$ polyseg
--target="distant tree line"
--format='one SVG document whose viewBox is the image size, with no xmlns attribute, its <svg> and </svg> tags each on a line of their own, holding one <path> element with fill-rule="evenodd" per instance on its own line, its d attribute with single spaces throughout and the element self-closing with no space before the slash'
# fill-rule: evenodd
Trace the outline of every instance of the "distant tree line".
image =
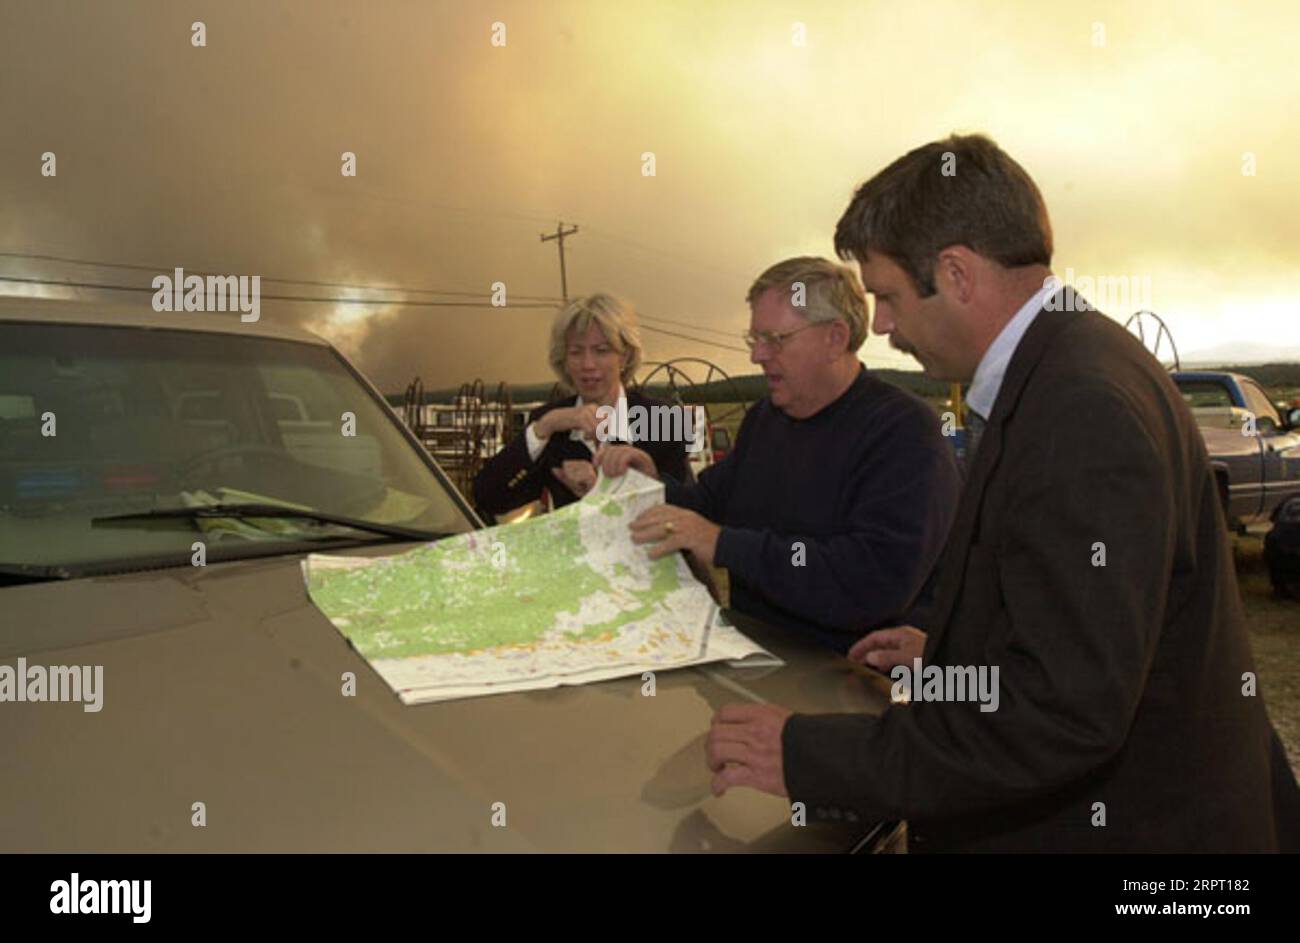
<svg viewBox="0 0 1300 943">
<path fill-rule="evenodd" d="M 1300 387 L 1300 363 L 1272 363 L 1263 365 L 1218 367 L 1212 368 L 1186 368 L 1190 370 L 1203 369 L 1237 373 L 1250 377 L 1269 390 Z"/>
</svg>

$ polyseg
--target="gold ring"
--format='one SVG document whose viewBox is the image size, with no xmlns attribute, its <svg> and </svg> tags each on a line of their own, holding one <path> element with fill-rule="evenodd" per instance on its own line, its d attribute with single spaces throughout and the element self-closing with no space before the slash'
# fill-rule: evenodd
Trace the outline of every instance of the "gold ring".
<svg viewBox="0 0 1300 943">
<path fill-rule="evenodd" d="M 671 535 L 675 530 L 674 524 L 670 521 L 664 524 L 665 535 Z"/>
</svg>

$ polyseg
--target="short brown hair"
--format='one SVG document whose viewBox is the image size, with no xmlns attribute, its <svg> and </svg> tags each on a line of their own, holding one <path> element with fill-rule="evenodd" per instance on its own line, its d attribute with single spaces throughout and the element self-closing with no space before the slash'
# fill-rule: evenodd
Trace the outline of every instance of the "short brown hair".
<svg viewBox="0 0 1300 943">
<path fill-rule="evenodd" d="M 872 251 L 891 257 L 908 275 L 922 297 L 935 294 L 934 269 L 940 250 L 960 244 L 1006 267 L 1050 264 L 1053 248 L 1051 226 L 1042 196 L 1029 174 L 986 135 L 953 135 L 912 150 L 861 185 L 836 226 L 834 245 L 841 258 L 862 260 Z"/>
<path fill-rule="evenodd" d="M 804 286 L 804 304 L 791 309 L 811 323 L 822 323 L 844 319 L 850 331 L 847 349 L 855 353 L 865 340 L 867 331 L 865 294 L 857 275 L 852 269 L 820 257 L 795 257 L 772 265 L 758 277 L 748 291 L 746 299 L 751 308 L 766 291 L 775 288 L 791 293 L 796 283 Z"/>
</svg>

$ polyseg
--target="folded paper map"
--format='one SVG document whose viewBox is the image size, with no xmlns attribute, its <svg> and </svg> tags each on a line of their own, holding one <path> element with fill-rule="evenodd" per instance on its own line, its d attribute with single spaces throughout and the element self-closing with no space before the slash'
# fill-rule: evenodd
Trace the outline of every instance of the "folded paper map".
<svg viewBox="0 0 1300 943">
<path fill-rule="evenodd" d="M 719 660 L 771 663 L 776 660 L 719 618 L 717 606 L 678 553 L 651 562 L 644 548 L 631 542 L 627 524 L 644 510 L 663 502 L 663 485 L 633 470 L 618 478 L 602 478 L 583 500 L 537 518 L 447 538 L 398 555 L 374 559 L 313 553 L 302 562 L 309 597 L 406 704 L 583 683 Z"/>
</svg>

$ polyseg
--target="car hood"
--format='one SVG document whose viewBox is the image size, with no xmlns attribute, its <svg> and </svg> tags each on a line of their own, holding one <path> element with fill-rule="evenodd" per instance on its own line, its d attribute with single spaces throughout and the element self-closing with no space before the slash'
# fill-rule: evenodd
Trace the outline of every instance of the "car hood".
<svg viewBox="0 0 1300 943">
<path fill-rule="evenodd" d="M 888 680 L 777 629 L 734 617 L 741 628 L 788 663 L 780 669 L 734 668 L 721 664 L 658 673 L 655 697 L 643 697 L 641 677 L 541 691 L 404 707 L 305 594 L 298 555 L 0 589 L 0 664 L 103 666 L 102 707 L 89 713 L 78 703 L 0 703 L 0 851 L 655 851 L 848 850 L 876 823 L 851 820 L 793 826 L 788 801 L 745 789 L 712 798 L 702 742 L 715 708 L 730 702 L 773 702 L 804 712 L 880 712 L 888 703 Z M 355 696 L 343 696 L 345 672 L 356 674 Z M 372 553 L 395 553 L 414 545 L 388 545 Z M 199 802 L 207 824 L 194 825 Z"/>
</svg>

